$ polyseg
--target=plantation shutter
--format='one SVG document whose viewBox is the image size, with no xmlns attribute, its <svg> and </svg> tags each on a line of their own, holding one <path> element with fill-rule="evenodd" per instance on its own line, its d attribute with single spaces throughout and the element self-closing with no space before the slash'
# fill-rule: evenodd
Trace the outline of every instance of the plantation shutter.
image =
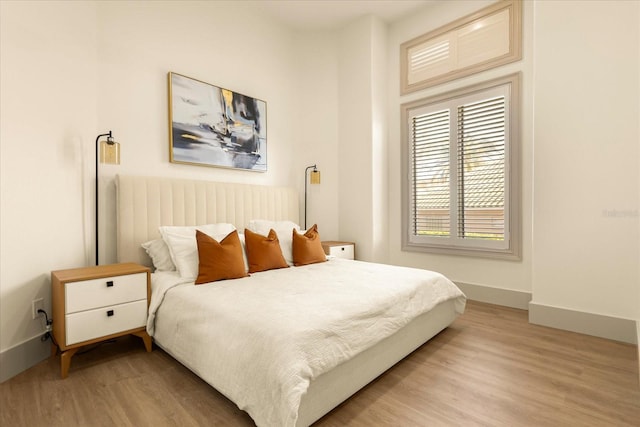
<svg viewBox="0 0 640 427">
<path fill-rule="evenodd" d="M 458 189 L 458 238 L 464 238 L 499 240 L 504 240 L 505 236 L 504 226 L 505 184 L 505 96 L 501 96 L 463 105 L 458 107 L 457 146 L 458 175 L 457 179 Z"/>
<path fill-rule="evenodd" d="M 519 5 L 500 2 L 482 11 L 484 16 L 477 16 L 472 19 L 464 18 L 446 27 L 441 28 L 404 43 L 401 47 L 401 54 L 403 74 L 403 86 L 401 90 L 405 93 L 432 86 L 447 81 L 520 59 L 521 57 L 519 34 L 519 11 L 512 10 L 512 6 L 519 8 Z"/>
<path fill-rule="evenodd" d="M 427 40 L 408 49 L 408 84 L 414 84 L 424 80 L 439 78 L 445 75 L 457 72 L 508 55 L 511 49 L 510 40 L 510 25 L 511 17 L 510 10 L 506 9 L 489 15 L 441 35 Z"/>
<path fill-rule="evenodd" d="M 450 111 L 446 109 L 416 116 L 412 119 L 413 143 L 413 180 L 414 184 L 413 201 L 413 235 L 450 236 L 450 166 Z"/>
<path fill-rule="evenodd" d="M 446 241 L 455 246 L 504 247 L 509 237 L 506 218 L 506 194 L 507 127 L 508 87 L 500 86 L 489 90 L 426 105 L 416 109 L 410 116 L 411 154 L 411 199 L 410 232 L 412 241 L 419 242 L 428 241 L 434 243 Z"/>
<path fill-rule="evenodd" d="M 402 185 L 402 205 L 403 249 L 428 252 L 513 259 L 519 259 L 520 237 L 519 152 L 517 107 L 519 100 L 519 74 L 514 74 L 503 78 L 404 104 L 402 108 L 403 136 L 404 179 Z"/>
</svg>

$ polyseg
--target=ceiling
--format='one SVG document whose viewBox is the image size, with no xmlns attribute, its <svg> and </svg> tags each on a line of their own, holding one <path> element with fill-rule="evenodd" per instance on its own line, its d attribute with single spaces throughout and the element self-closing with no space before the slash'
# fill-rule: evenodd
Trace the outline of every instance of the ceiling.
<svg viewBox="0 0 640 427">
<path fill-rule="evenodd" d="M 336 29 L 362 16 L 371 14 L 377 16 L 386 22 L 391 22 L 405 16 L 415 9 L 420 8 L 437 0 L 255 0 L 250 2 L 252 6 L 264 13 L 272 16 L 287 25 L 296 29 L 321 30 Z"/>
</svg>

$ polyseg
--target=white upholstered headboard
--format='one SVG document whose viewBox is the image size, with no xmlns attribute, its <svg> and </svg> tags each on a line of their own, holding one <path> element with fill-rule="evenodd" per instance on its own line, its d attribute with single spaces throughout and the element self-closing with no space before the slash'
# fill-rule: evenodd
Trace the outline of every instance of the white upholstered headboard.
<svg viewBox="0 0 640 427">
<path fill-rule="evenodd" d="M 117 258 L 119 262 L 136 262 L 150 267 L 151 261 L 140 244 L 160 237 L 158 227 L 162 225 L 198 225 L 225 222 L 234 224 L 239 230 L 243 230 L 251 219 L 290 220 L 299 223 L 299 203 L 297 191 L 292 188 L 192 180 L 171 178 L 120 175 L 116 176 L 117 222 Z"/>
</svg>

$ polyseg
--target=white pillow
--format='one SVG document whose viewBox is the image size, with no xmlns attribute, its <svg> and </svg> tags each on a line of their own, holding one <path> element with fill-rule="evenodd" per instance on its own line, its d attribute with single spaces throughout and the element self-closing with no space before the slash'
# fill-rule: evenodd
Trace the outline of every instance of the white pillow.
<svg viewBox="0 0 640 427">
<path fill-rule="evenodd" d="M 256 233 L 266 236 L 269 234 L 270 229 L 273 229 L 276 233 L 278 237 L 283 256 L 289 265 L 293 265 L 292 245 L 293 233 L 293 228 L 300 232 L 300 226 L 291 221 L 251 220 L 249 223 L 248 229 Z"/>
<path fill-rule="evenodd" d="M 156 271 L 175 271 L 176 268 L 171 258 L 171 254 L 167 245 L 163 239 L 155 239 L 141 244 L 151 259 Z"/>
<path fill-rule="evenodd" d="M 195 234 L 196 229 L 219 241 L 235 230 L 235 228 L 232 224 L 224 223 L 218 223 L 198 226 L 160 226 L 159 230 L 163 238 L 169 249 L 172 259 L 181 277 L 194 280 L 198 277 L 199 261 L 197 245 Z"/>
<path fill-rule="evenodd" d="M 239 238 L 241 242 L 242 248 L 243 257 L 245 268 L 248 274 L 249 268 L 248 261 L 246 253 L 246 247 L 245 234 L 243 233 L 238 233 Z"/>
</svg>

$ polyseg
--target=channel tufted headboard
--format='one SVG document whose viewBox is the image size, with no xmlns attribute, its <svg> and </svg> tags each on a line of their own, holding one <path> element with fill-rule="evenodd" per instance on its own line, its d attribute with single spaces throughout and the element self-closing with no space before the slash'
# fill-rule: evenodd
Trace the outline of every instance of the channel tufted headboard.
<svg viewBox="0 0 640 427">
<path fill-rule="evenodd" d="M 244 230 L 251 219 L 289 220 L 299 223 L 299 203 L 297 190 L 291 188 L 170 178 L 120 175 L 116 177 L 117 221 L 117 262 L 136 262 L 150 267 L 151 261 L 140 244 L 150 240 L 160 238 L 158 227 L 162 225 L 198 225 L 225 222 L 234 224 L 239 230 Z"/>
</svg>

